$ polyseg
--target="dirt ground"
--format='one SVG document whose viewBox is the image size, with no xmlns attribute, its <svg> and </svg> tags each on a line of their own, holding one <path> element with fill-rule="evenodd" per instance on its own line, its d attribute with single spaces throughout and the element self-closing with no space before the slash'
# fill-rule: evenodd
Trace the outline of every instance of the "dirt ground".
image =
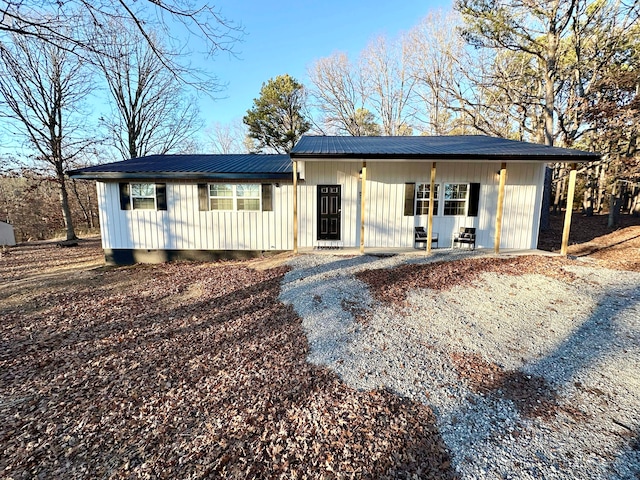
<svg viewBox="0 0 640 480">
<path fill-rule="evenodd" d="M 54 242 L 27 243 L 3 251 L 0 258 L 0 478 L 411 478 L 454 478 L 448 451 L 438 432 L 431 409 L 387 391 L 360 392 L 345 386 L 333 372 L 307 363 L 308 345 L 299 319 L 291 308 L 278 302 L 280 280 L 286 271 L 274 258 L 243 262 L 187 263 L 106 268 L 99 239 L 82 240 L 77 248 L 57 248 Z M 587 242 L 571 245 L 571 255 L 584 256 L 607 267 L 640 269 L 640 226 L 636 224 L 599 236 L 593 226 L 577 227 Z M 519 267 L 509 260 L 503 268 L 537 269 L 528 260 Z M 545 260 L 549 269 L 557 268 L 554 258 Z"/>
<path fill-rule="evenodd" d="M 308 346 L 300 321 L 291 308 L 277 301 L 281 279 L 287 267 L 267 268 L 274 259 L 243 262 L 197 263 L 104 267 L 99 241 L 93 238 L 74 248 L 58 248 L 52 243 L 22 245 L 3 253 L 0 263 L 0 478 L 343 478 L 408 478 L 412 473 L 422 478 L 453 478 L 448 451 L 440 437 L 430 408 L 385 391 L 362 392 L 347 387 L 333 372 L 307 363 Z"/>
<path fill-rule="evenodd" d="M 619 225 L 614 228 L 607 227 L 607 215 L 596 215 L 588 217 L 578 213 L 573 214 L 569 242 L 568 255 L 587 258 L 605 267 L 636 271 L 640 271 L 640 217 L 635 217 L 628 215 L 621 215 Z M 545 250 L 559 252 L 561 244 L 564 217 L 551 215 L 551 229 L 540 233 L 539 248 Z"/>
</svg>

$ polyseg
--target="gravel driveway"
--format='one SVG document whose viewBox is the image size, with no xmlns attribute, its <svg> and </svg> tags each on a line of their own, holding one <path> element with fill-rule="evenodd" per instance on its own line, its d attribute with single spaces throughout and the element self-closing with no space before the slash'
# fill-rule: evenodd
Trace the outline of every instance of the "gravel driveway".
<svg viewBox="0 0 640 480">
<path fill-rule="evenodd" d="M 440 433 L 451 451 L 454 466 L 460 478 L 575 479 L 640 479 L 640 273 L 594 268 L 578 260 L 563 268 L 576 278 L 570 282 L 537 274 L 509 275 L 485 272 L 475 281 L 443 291 L 409 288 L 402 306 L 375 300 L 369 287 L 354 275 L 365 269 L 393 268 L 408 262 L 425 263 L 443 259 L 439 256 L 425 257 L 398 256 L 387 258 L 364 256 L 350 258 L 327 255 L 307 255 L 294 258 L 282 286 L 281 301 L 292 304 L 301 319 L 310 344 L 309 362 L 332 368 L 349 386 L 365 390 L 385 388 L 430 406 L 437 416 Z M 540 395 L 532 397 L 527 389 L 534 382 Z"/>
</svg>

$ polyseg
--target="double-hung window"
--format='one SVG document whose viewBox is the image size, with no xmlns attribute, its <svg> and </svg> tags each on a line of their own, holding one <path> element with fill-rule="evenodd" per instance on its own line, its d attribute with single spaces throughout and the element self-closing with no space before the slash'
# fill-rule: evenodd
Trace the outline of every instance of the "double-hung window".
<svg viewBox="0 0 640 480">
<path fill-rule="evenodd" d="M 444 191 L 444 210 L 442 214 L 452 216 L 461 216 L 466 215 L 467 212 L 468 184 L 445 184 Z"/>
<path fill-rule="evenodd" d="M 416 200 L 416 215 L 428 215 L 429 211 L 430 191 L 430 183 L 426 183 L 417 185 Z M 434 200 L 433 215 L 438 215 L 439 203 L 439 197 L 440 193 L 439 184 L 435 184 L 434 193 Z"/>
<path fill-rule="evenodd" d="M 134 210 L 156 210 L 156 187 L 155 183 L 131 183 L 131 205 Z"/>
<path fill-rule="evenodd" d="M 121 210 L 155 210 L 160 211 L 167 210 L 167 185 L 163 183 L 135 182 L 129 183 L 123 182 L 118 185 L 120 196 L 120 206 Z"/>
<path fill-rule="evenodd" d="M 210 210 L 234 210 L 234 186 L 229 184 L 209 184 L 209 190 Z"/>
<path fill-rule="evenodd" d="M 241 184 L 236 186 L 236 209 L 240 211 L 256 211 L 260 210 L 260 184 Z"/>
<path fill-rule="evenodd" d="M 242 211 L 259 211 L 261 198 L 260 193 L 262 187 L 258 184 L 209 184 L 209 205 L 211 210 Z"/>
</svg>

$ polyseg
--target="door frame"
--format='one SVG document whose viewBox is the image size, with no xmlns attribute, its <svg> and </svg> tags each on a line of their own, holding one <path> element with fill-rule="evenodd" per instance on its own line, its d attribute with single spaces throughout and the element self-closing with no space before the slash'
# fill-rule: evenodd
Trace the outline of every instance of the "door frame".
<svg viewBox="0 0 640 480">
<path fill-rule="evenodd" d="M 317 185 L 317 204 L 316 208 L 317 226 L 317 240 L 338 241 L 342 239 L 342 210 L 341 206 L 342 202 L 342 185 L 338 184 L 324 184 L 322 185 Z M 325 188 L 337 188 L 337 214 L 325 215 L 321 214 L 322 203 L 321 198 L 326 195 L 327 196 L 331 195 L 331 192 L 323 194 L 322 189 Z M 322 238 L 321 233 L 322 218 L 327 216 L 335 217 L 337 220 L 337 233 L 332 235 L 330 234 Z"/>
</svg>

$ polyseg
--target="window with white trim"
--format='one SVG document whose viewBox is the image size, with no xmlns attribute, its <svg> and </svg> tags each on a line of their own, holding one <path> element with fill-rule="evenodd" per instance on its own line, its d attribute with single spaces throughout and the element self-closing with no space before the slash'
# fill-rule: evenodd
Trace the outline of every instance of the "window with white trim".
<svg viewBox="0 0 640 480">
<path fill-rule="evenodd" d="M 137 210 L 156 210 L 156 187 L 155 183 L 130 183 L 131 193 L 131 201 L 132 209 Z"/>
<path fill-rule="evenodd" d="M 466 215 L 467 209 L 467 201 L 469 188 L 467 183 L 463 184 L 445 184 L 444 191 L 444 207 L 443 214 L 451 216 L 461 216 Z"/>
<path fill-rule="evenodd" d="M 236 209 L 240 211 L 256 211 L 260 210 L 260 194 L 261 186 L 258 184 L 240 184 L 236 186 Z"/>
<path fill-rule="evenodd" d="M 261 200 L 261 184 L 209 184 L 209 201 L 211 210 L 242 211 L 259 211 Z"/>
<path fill-rule="evenodd" d="M 423 184 L 418 184 L 416 192 L 416 215 L 428 215 L 429 211 L 430 183 L 425 183 Z M 438 216 L 439 203 L 439 199 L 440 191 L 439 184 L 435 184 L 434 193 L 434 203 L 433 214 Z"/>
</svg>

